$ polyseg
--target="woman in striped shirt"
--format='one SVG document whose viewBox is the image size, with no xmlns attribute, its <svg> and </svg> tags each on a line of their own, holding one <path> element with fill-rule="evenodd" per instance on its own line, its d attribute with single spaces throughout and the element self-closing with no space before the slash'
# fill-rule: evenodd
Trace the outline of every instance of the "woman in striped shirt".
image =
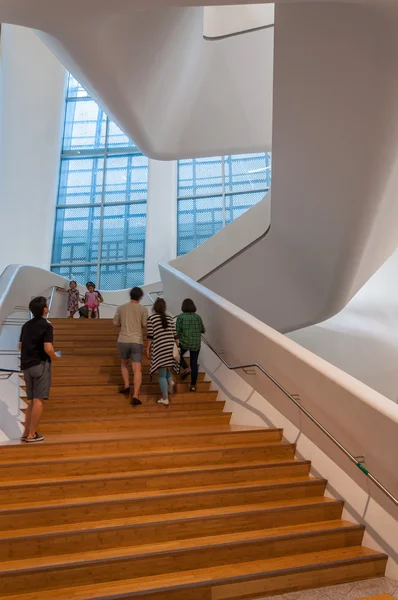
<svg viewBox="0 0 398 600">
<path fill-rule="evenodd" d="M 163 298 L 158 298 L 155 303 L 153 309 L 153 313 L 149 318 L 147 324 L 147 355 L 151 362 L 150 367 L 150 375 L 157 371 L 159 376 L 159 383 L 161 390 L 162 398 L 158 400 L 158 404 L 169 405 L 169 394 L 173 393 L 175 383 L 169 369 L 179 370 L 178 364 L 175 360 L 173 355 L 174 345 L 176 338 L 176 332 L 172 318 L 166 314 L 166 304 Z"/>
</svg>

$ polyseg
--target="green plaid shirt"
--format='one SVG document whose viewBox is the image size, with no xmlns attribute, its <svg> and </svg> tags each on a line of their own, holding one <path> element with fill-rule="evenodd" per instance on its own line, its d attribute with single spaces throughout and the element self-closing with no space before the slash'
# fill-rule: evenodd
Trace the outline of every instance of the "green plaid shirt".
<svg viewBox="0 0 398 600">
<path fill-rule="evenodd" d="M 176 326 L 177 335 L 181 347 L 187 350 L 200 350 L 201 344 L 201 334 L 206 332 L 201 317 L 195 313 L 186 313 L 182 313 L 177 317 Z"/>
</svg>

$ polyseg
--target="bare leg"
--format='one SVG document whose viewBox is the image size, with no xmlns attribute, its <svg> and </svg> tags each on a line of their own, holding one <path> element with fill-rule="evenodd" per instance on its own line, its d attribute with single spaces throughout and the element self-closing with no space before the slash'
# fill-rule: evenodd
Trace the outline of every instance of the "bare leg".
<svg viewBox="0 0 398 600">
<path fill-rule="evenodd" d="M 33 404 L 33 400 L 28 402 L 28 407 L 25 413 L 24 431 L 22 435 L 22 437 L 27 437 L 30 431 L 31 417 Z"/>
<path fill-rule="evenodd" d="M 134 377 L 134 395 L 133 393 L 134 398 L 139 398 L 141 383 L 142 385 L 142 368 L 141 363 L 133 362 L 132 361 L 132 365 Z"/>
<path fill-rule="evenodd" d="M 88 312 L 88 318 L 91 319 L 92 317 L 92 309 L 89 309 Z"/>
<path fill-rule="evenodd" d="M 94 318 L 96 318 L 97 320 L 98 316 L 98 311 L 97 309 L 93 309 Z"/>
<path fill-rule="evenodd" d="M 70 318 L 73 318 L 75 313 L 75 311 L 70 311 Z"/>
<path fill-rule="evenodd" d="M 31 412 L 30 429 L 29 433 L 28 438 L 33 438 L 36 432 L 42 415 L 44 405 L 44 401 L 40 399 L 34 399 L 32 402 L 33 406 Z"/>
<path fill-rule="evenodd" d="M 129 360 L 122 359 L 121 362 L 121 372 L 123 379 L 124 385 L 124 389 L 126 389 L 130 387 L 129 378 L 130 380 L 129 369 Z"/>
</svg>

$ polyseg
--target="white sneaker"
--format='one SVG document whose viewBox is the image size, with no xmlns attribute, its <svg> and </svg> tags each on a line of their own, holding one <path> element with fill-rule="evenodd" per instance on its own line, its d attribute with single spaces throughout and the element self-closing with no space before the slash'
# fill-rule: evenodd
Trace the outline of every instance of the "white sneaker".
<svg viewBox="0 0 398 600">
<path fill-rule="evenodd" d="M 157 401 L 157 404 L 161 404 L 166 406 L 170 406 L 168 405 L 170 404 L 168 399 L 164 399 L 162 398 Z"/>
<path fill-rule="evenodd" d="M 174 380 L 170 380 L 168 383 L 168 391 L 171 396 L 174 392 L 175 387 L 175 383 Z"/>
</svg>

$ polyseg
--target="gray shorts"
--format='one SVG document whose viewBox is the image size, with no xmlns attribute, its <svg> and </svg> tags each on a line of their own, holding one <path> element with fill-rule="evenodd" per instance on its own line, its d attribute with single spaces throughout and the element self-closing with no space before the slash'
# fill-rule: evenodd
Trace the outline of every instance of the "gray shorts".
<svg viewBox="0 0 398 600">
<path fill-rule="evenodd" d="M 24 374 L 26 389 L 27 400 L 39 399 L 44 400 L 49 399 L 51 384 L 51 363 L 47 361 L 43 361 L 38 365 L 36 365 L 24 370 Z"/>
<path fill-rule="evenodd" d="M 118 342 L 118 348 L 121 360 L 130 360 L 135 363 L 142 363 L 143 344 Z"/>
</svg>

